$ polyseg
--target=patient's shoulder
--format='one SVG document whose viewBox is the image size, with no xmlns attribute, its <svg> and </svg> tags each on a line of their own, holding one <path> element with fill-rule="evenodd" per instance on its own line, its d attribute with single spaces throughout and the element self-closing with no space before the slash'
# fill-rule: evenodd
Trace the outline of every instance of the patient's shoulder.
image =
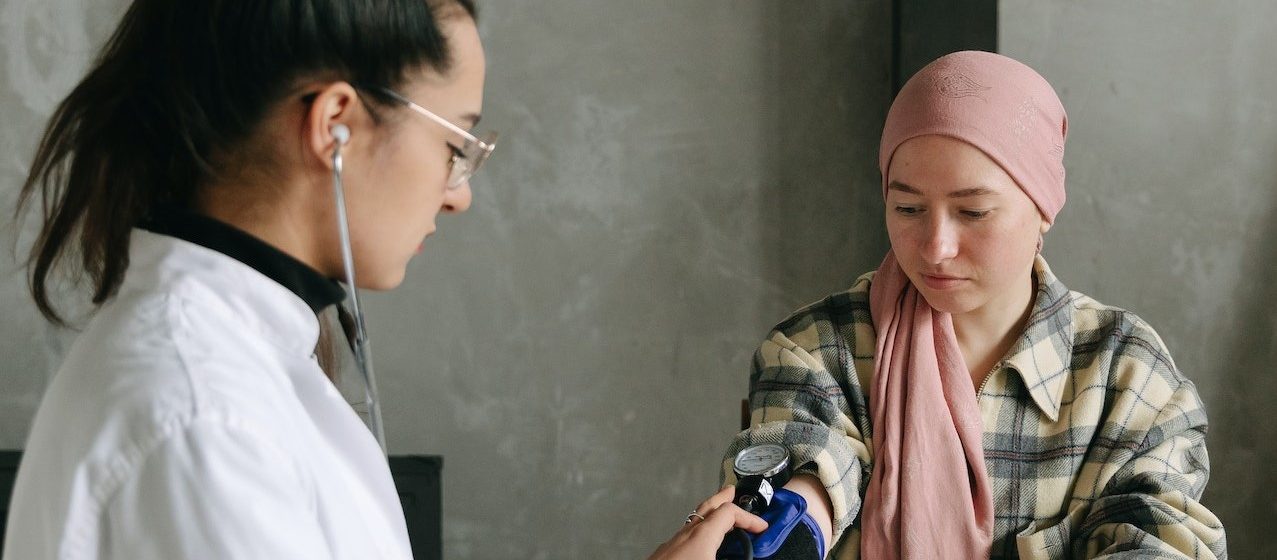
<svg viewBox="0 0 1277 560">
<path fill-rule="evenodd" d="M 868 351 L 872 351 L 874 335 L 869 303 L 869 289 L 874 273 L 869 272 L 856 279 L 849 288 L 832 294 L 800 308 L 775 326 L 768 339 L 776 343 L 802 349 L 809 353 L 814 353 L 834 347 L 843 347 L 857 354 L 862 354 L 860 346 L 869 345 Z"/>
</svg>

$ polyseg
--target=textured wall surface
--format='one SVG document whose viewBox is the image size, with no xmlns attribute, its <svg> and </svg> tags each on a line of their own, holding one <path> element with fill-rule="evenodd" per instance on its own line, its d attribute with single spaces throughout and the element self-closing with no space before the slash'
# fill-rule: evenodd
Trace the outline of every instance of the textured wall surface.
<svg viewBox="0 0 1277 560">
<path fill-rule="evenodd" d="M 1277 544 L 1268 530 L 1277 514 L 1277 416 L 1271 411 L 1277 380 L 1272 372 L 1277 352 L 1277 170 L 1277 77 L 1272 54 L 1277 48 L 1272 22 L 1277 20 L 1277 5 L 1267 0 L 1208 2 L 1146 0 L 1118 3 L 1095 0 L 1007 0 L 1000 3 L 1000 50 L 1037 68 L 1056 86 L 1071 117 L 1066 162 L 1069 172 L 1069 201 L 1047 239 L 1045 253 L 1063 282 L 1104 302 L 1132 309 L 1153 324 L 1168 344 L 1180 368 L 1196 382 L 1212 419 L 1208 442 L 1213 472 L 1204 502 L 1225 522 L 1232 556 L 1239 558 L 1277 558 Z"/>
<path fill-rule="evenodd" d="M 689 509 L 717 486 L 717 460 L 737 424 L 750 356 L 766 330 L 793 308 L 841 287 L 882 258 L 875 143 L 889 98 L 887 2 L 818 1 L 794 11 L 770 0 L 618 2 L 553 0 L 486 4 L 480 21 L 491 61 L 484 124 L 503 129 L 504 142 L 477 184 L 471 213 L 441 222 L 441 234 L 413 269 L 409 285 L 370 304 L 383 372 L 389 437 L 396 449 L 445 453 L 446 554 L 455 558 L 640 558 L 673 532 Z"/>
<path fill-rule="evenodd" d="M 653 1 L 545 0 L 481 2 L 481 26 L 490 65 L 484 124 L 503 131 L 501 146 L 474 185 L 475 205 L 468 214 L 445 219 L 399 291 L 368 297 L 370 328 L 376 347 L 391 452 L 443 454 L 446 558 L 639 558 L 679 527 L 685 513 L 716 487 L 719 456 L 736 427 L 751 353 L 769 327 L 798 306 L 841 288 L 880 260 L 885 246 L 875 164 L 877 138 L 889 99 L 889 2 L 811 0 L 800 11 L 771 0 Z M 47 115 L 80 75 L 127 3 L 117 0 L 2 0 L 2 52 L 0 198 L 8 212 Z M 44 327 L 26 295 L 22 272 L 10 258 L 0 263 L 0 448 L 20 447 L 44 384 L 72 335 Z M 31 233 L 16 226 L 2 230 L 5 250 Z"/>
<path fill-rule="evenodd" d="M 18 267 L 14 247 L 29 244 L 35 224 L 29 221 L 25 227 L 12 219 L 15 199 L 48 116 L 81 77 L 127 4 L 121 0 L 0 0 L 0 113 L 3 124 L 0 128 L 0 388 L 0 448 L 10 449 L 22 446 L 47 378 L 58 366 L 65 346 L 73 339 L 73 333 L 58 331 L 48 326 L 38 315 L 27 291 L 25 271 Z"/>
</svg>

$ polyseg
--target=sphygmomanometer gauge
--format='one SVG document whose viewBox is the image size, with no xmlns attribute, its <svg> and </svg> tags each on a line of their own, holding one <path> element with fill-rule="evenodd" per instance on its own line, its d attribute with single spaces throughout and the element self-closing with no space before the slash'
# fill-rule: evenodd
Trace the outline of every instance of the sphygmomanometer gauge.
<svg viewBox="0 0 1277 560">
<path fill-rule="evenodd" d="M 738 478 L 734 502 L 743 509 L 752 513 L 762 512 L 769 505 L 776 489 L 785 486 L 791 475 L 788 449 L 781 445 L 772 443 L 751 446 L 740 451 L 734 459 L 733 470 Z"/>
</svg>

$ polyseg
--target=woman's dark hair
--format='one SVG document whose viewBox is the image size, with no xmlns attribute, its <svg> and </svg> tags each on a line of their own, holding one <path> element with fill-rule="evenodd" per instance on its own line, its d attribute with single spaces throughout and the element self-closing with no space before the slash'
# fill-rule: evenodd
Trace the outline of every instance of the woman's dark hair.
<svg viewBox="0 0 1277 560">
<path fill-rule="evenodd" d="M 428 68 L 443 73 L 449 69 L 451 55 L 440 25 L 445 9 L 458 7 L 473 19 L 476 9 L 472 0 L 134 0 L 88 74 L 60 104 L 49 121 L 20 194 L 17 211 L 19 219 L 35 198 L 40 202 L 44 221 L 27 261 L 31 292 L 41 313 L 55 324 L 66 324 L 49 300 L 49 276 L 73 250 L 81 264 L 75 275 L 91 280 L 95 307 L 104 303 L 116 293 L 128 266 L 128 246 L 132 227 L 164 207 L 189 207 L 198 188 L 211 182 L 219 174 L 213 163 L 248 139 L 273 105 L 290 95 L 302 79 L 329 79 L 396 89 L 415 71 Z M 386 100 L 362 94 L 366 102 L 389 104 Z"/>
</svg>

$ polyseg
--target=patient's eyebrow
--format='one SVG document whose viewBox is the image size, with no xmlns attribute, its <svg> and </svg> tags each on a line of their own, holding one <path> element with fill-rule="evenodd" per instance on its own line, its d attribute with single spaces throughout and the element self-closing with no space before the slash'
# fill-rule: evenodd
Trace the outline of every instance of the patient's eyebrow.
<svg viewBox="0 0 1277 560">
<path fill-rule="evenodd" d="M 910 194 L 919 195 L 923 194 L 920 191 L 906 184 L 894 180 L 889 182 L 888 189 L 904 192 Z"/>
<path fill-rule="evenodd" d="M 999 195 L 999 192 L 987 187 L 978 186 L 952 192 L 948 194 L 949 198 L 956 198 L 992 195 Z"/>
</svg>

